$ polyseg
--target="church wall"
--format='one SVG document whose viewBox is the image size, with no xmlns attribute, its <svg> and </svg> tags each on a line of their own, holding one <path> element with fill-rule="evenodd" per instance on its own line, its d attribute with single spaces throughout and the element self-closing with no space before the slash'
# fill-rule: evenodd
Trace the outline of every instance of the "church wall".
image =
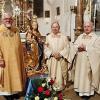
<svg viewBox="0 0 100 100">
<path fill-rule="evenodd" d="M 60 29 L 62 33 L 66 34 L 66 36 L 71 36 L 72 41 L 74 41 L 74 37 L 75 21 L 75 14 L 70 11 L 70 5 L 75 4 L 75 2 L 74 2 L 75 0 L 44 0 L 44 17 L 42 18 L 38 18 L 38 23 L 39 21 L 40 28 L 39 28 L 40 30 L 43 34 L 44 35 L 50 32 L 51 30 L 51 24 L 52 22 L 57 20 L 60 24 L 61 28 L 62 29 Z M 45 18 L 45 12 L 46 10 L 50 10 L 50 18 Z M 58 9 L 58 13 L 57 11 Z"/>
<path fill-rule="evenodd" d="M 74 6 L 75 0 L 44 0 L 44 2 L 43 6 L 44 4 L 43 8 L 44 6 L 43 11 L 43 17 L 38 18 L 39 28 L 39 29 L 43 36 L 44 35 L 45 35 L 51 31 L 51 24 L 52 22 L 57 20 L 60 24 L 61 28 L 61 32 L 67 35 L 67 36 L 71 36 L 71 39 L 74 40 L 74 36 L 75 22 L 75 14 L 70 11 L 70 5 L 71 5 L 73 4 Z M 48 18 L 45 13 L 47 10 L 47 12 L 50 11 L 50 15 Z"/>
<path fill-rule="evenodd" d="M 44 4 L 42 5 L 44 5 L 44 9 L 43 16 L 42 18 L 38 18 L 39 28 L 39 30 L 43 36 L 44 36 L 51 31 L 51 7 L 47 2 L 47 0 L 44 0 Z M 46 13 L 45 15 L 46 10 L 48 12 L 49 10 L 50 14 L 50 17 L 46 17 Z"/>
</svg>

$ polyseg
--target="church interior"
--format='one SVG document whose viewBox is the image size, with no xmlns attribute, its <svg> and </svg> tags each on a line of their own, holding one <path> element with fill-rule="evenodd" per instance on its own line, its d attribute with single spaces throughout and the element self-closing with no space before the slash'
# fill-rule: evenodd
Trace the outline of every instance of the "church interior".
<svg viewBox="0 0 100 100">
<path fill-rule="evenodd" d="M 83 26 L 84 22 L 89 21 L 91 20 L 93 23 L 94 31 L 97 35 L 99 38 L 100 34 L 100 0 L 0 0 L 0 25 L 1 23 L 2 15 L 4 12 L 8 12 L 12 14 L 13 16 L 14 22 L 14 26 L 18 27 L 22 44 L 23 48 L 24 55 L 25 79 L 30 78 L 31 78 L 37 75 L 42 75 L 39 77 L 44 78 L 42 77 L 47 77 L 48 71 L 46 63 L 46 60 L 44 56 L 45 55 L 39 56 L 39 54 L 43 53 L 43 51 L 41 52 L 36 52 L 39 51 L 35 42 L 32 46 L 30 43 L 27 42 L 26 44 L 27 37 L 26 39 L 26 33 L 30 31 L 30 28 L 28 27 L 31 23 L 31 21 L 36 21 L 38 24 L 41 35 L 39 39 L 41 39 L 42 43 L 45 43 L 46 39 L 46 37 L 51 31 L 51 26 L 52 22 L 57 21 L 59 22 L 60 26 L 60 30 L 67 36 L 70 43 L 74 43 L 78 36 L 83 33 Z M 73 80 L 69 80 L 66 87 L 63 91 L 64 99 L 58 99 L 61 100 L 81 100 L 81 98 L 74 92 L 73 85 Z M 90 98 L 92 99 L 89 100 L 100 100 L 100 95 L 96 95 Z M 32 100 L 26 98 L 25 99 L 26 93 L 19 98 L 15 100 Z M 2 97 L 4 96 L 0 96 L 0 100 L 6 100 Z M 44 99 L 47 100 L 59 100 L 57 99 Z M 69 73 L 70 78 L 74 76 L 70 76 L 70 75 L 73 72 Z M 38 60 L 41 59 L 41 58 L 38 57 L 42 57 L 42 59 L 42 61 Z M 40 48 L 44 48 L 41 46 L 40 44 Z M 39 68 L 38 67 L 38 66 L 43 66 Z M 32 99 L 35 100 L 40 100 L 38 99 Z M 45 76 L 41 76 L 45 74 Z M 28 84 L 27 87 L 28 87 L 29 84 L 27 83 Z M 27 89 L 25 90 L 28 91 Z"/>
</svg>

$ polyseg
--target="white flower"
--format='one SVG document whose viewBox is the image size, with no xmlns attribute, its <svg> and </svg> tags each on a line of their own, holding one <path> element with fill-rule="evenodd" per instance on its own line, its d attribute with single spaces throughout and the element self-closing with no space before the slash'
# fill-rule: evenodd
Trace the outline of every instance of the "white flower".
<svg viewBox="0 0 100 100">
<path fill-rule="evenodd" d="M 53 89 L 56 91 L 60 90 L 60 87 L 55 85 L 54 84 Z"/>
<path fill-rule="evenodd" d="M 50 82 L 51 78 L 49 76 L 47 79 L 47 82 Z"/>
<path fill-rule="evenodd" d="M 58 100 L 58 97 L 54 97 L 54 100 Z"/>
<path fill-rule="evenodd" d="M 48 98 L 44 98 L 44 100 L 50 100 Z"/>
<path fill-rule="evenodd" d="M 46 83 L 42 83 L 42 87 L 45 87 L 46 85 Z"/>
<path fill-rule="evenodd" d="M 53 88 L 56 92 L 58 88 L 54 86 L 53 85 Z"/>
<path fill-rule="evenodd" d="M 35 100 L 39 100 L 39 96 L 37 96 L 36 95 Z"/>
</svg>

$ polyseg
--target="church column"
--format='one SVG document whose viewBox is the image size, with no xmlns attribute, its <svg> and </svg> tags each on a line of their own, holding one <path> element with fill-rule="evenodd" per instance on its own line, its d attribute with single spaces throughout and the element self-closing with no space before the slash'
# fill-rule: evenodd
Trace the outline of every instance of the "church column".
<svg viewBox="0 0 100 100">
<path fill-rule="evenodd" d="M 76 10 L 77 8 L 76 17 L 76 23 L 75 21 L 76 25 L 74 26 L 76 26 L 75 31 L 75 35 L 76 37 L 80 35 L 82 33 L 83 29 L 83 20 L 84 6 L 84 0 L 77 0 L 77 6 Z"/>
</svg>

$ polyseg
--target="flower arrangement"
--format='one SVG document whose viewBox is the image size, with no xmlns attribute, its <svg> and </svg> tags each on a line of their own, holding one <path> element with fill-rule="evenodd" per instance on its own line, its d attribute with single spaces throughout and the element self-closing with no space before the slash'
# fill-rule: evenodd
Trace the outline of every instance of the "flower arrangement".
<svg viewBox="0 0 100 100">
<path fill-rule="evenodd" d="M 24 100 L 63 100 L 63 96 L 61 91 L 55 91 L 57 90 L 53 88 L 54 81 L 52 79 L 48 78 L 42 78 L 38 79 L 35 79 L 34 83 L 33 81 L 34 88 L 33 92 L 29 93 L 31 94 L 26 97 L 27 99 Z"/>
</svg>

